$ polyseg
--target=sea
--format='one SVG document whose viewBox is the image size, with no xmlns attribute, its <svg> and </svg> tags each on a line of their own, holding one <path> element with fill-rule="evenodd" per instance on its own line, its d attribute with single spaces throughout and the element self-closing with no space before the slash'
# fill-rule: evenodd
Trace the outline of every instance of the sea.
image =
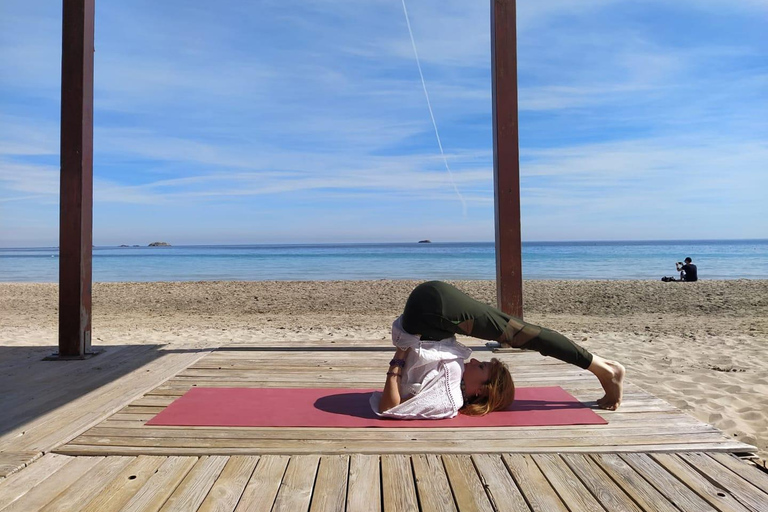
<svg viewBox="0 0 768 512">
<path fill-rule="evenodd" d="M 493 243 L 385 243 L 250 245 L 199 245 L 160 247 L 114 247 L 96 246 L 93 250 L 93 281 L 98 282 L 139 282 L 228 280 L 247 281 L 280 280 L 375 280 L 379 279 L 448 280 L 490 280 L 496 277 L 495 247 Z M 701 280 L 768 279 L 768 240 L 697 240 L 685 241 L 523 242 L 523 278 L 534 280 L 659 280 L 663 276 L 676 276 L 675 263 L 691 256 Z M 50 248 L 0 248 L 0 282 L 58 282 L 58 249 Z"/>
</svg>

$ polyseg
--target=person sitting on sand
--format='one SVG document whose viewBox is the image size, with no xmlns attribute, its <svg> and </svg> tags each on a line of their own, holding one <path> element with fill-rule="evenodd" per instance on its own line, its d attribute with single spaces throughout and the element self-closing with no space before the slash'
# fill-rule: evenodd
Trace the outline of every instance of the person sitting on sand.
<svg viewBox="0 0 768 512">
<path fill-rule="evenodd" d="M 409 295 L 403 313 L 392 325 L 392 340 L 397 349 L 389 367 L 383 392 L 374 392 L 370 398 L 371 407 L 378 416 L 405 419 L 428 419 L 451 418 L 460 413 L 468 415 L 482 415 L 507 408 L 514 401 L 514 382 L 507 366 L 496 358 L 484 363 L 473 358 L 466 362 L 472 351 L 455 340 L 455 333 L 498 342 L 503 346 L 529 349 L 588 370 L 598 378 L 606 394 L 596 402 L 601 409 L 616 410 L 621 403 L 625 370 L 621 364 L 594 355 L 561 334 L 526 322 L 473 299 L 450 284 L 438 281 L 419 284 Z"/>
<path fill-rule="evenodd" d="M 696 265 L 692 263 L 692 259 L 690 257 L 686 257 L 684 261 L 686 263 L 680 262 L 676 262 L 676 270 L 680 272 L 680 281 L 693 282 L 698 280 L 697 271 Z"/>
</svg>

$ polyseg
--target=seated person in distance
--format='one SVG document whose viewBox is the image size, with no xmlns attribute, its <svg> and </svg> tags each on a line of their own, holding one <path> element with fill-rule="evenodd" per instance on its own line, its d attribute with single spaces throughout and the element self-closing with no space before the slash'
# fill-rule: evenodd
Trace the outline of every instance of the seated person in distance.
<svg viewBox="0 0 768 512">
<path fill-rule="evenodd" d="M 689 282 L 698 281 L 697 270 L 696 265 L 692 263 L 692 259 L 690 257 L 686 257 L 684 262 L 676 262 L 676 270 L 680 272 L 680 280 Z"/>
</svg>

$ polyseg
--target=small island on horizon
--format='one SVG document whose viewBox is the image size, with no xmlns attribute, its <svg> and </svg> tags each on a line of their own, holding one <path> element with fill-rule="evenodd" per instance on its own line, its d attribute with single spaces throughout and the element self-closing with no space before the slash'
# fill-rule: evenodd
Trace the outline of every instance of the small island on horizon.
<svg viewBox="0 0 768 512">
<path fill-rule="evenodd" d="M 166 242 L 153 242 L 148 245 L 150 247 L 169 247 L 172 245 Z"/>
<path fill-rule="evenodd" d="M 418 241 L 418 243 L 422 244 L 423 243 L 432 243 L 431 240 L 427 239 L 422 240 Z"/>
</svg>

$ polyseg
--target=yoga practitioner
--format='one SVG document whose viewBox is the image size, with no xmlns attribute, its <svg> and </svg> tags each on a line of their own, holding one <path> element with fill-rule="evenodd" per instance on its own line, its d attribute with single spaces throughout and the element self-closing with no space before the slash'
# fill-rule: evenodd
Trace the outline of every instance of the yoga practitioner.
<svg viewBox="0 0 768 512">
<path fill-rule="evenodd" d="M 473 358 L 465 363 L 472 351 L 455 340 L 455 333 L 498 342 L 503 346 L 529 349 L 588 370 L 598 378 L 606 394 L 596 402 L 601 409 L 617 410 L 621 402 L 625 368 L 620 364 L 594 355 L 559 333 L 523 321 L 473 299 L 450 284 L 438 281 L 430 281 L 419 285 L 411 292 L 402 315 L 392 324 L 392 340 L 397 349 L 390 365 L 383 392 L 375 392 L 371 398 L 372 409 L 380 416 L 405 419 L 427 419 L 450 418 L 457 414 L 480 415 L 507 408 L 514 401 L 514 386 L 512 377 L 506 365 L 496 358 L 484 363 Z"/>
</svg>

